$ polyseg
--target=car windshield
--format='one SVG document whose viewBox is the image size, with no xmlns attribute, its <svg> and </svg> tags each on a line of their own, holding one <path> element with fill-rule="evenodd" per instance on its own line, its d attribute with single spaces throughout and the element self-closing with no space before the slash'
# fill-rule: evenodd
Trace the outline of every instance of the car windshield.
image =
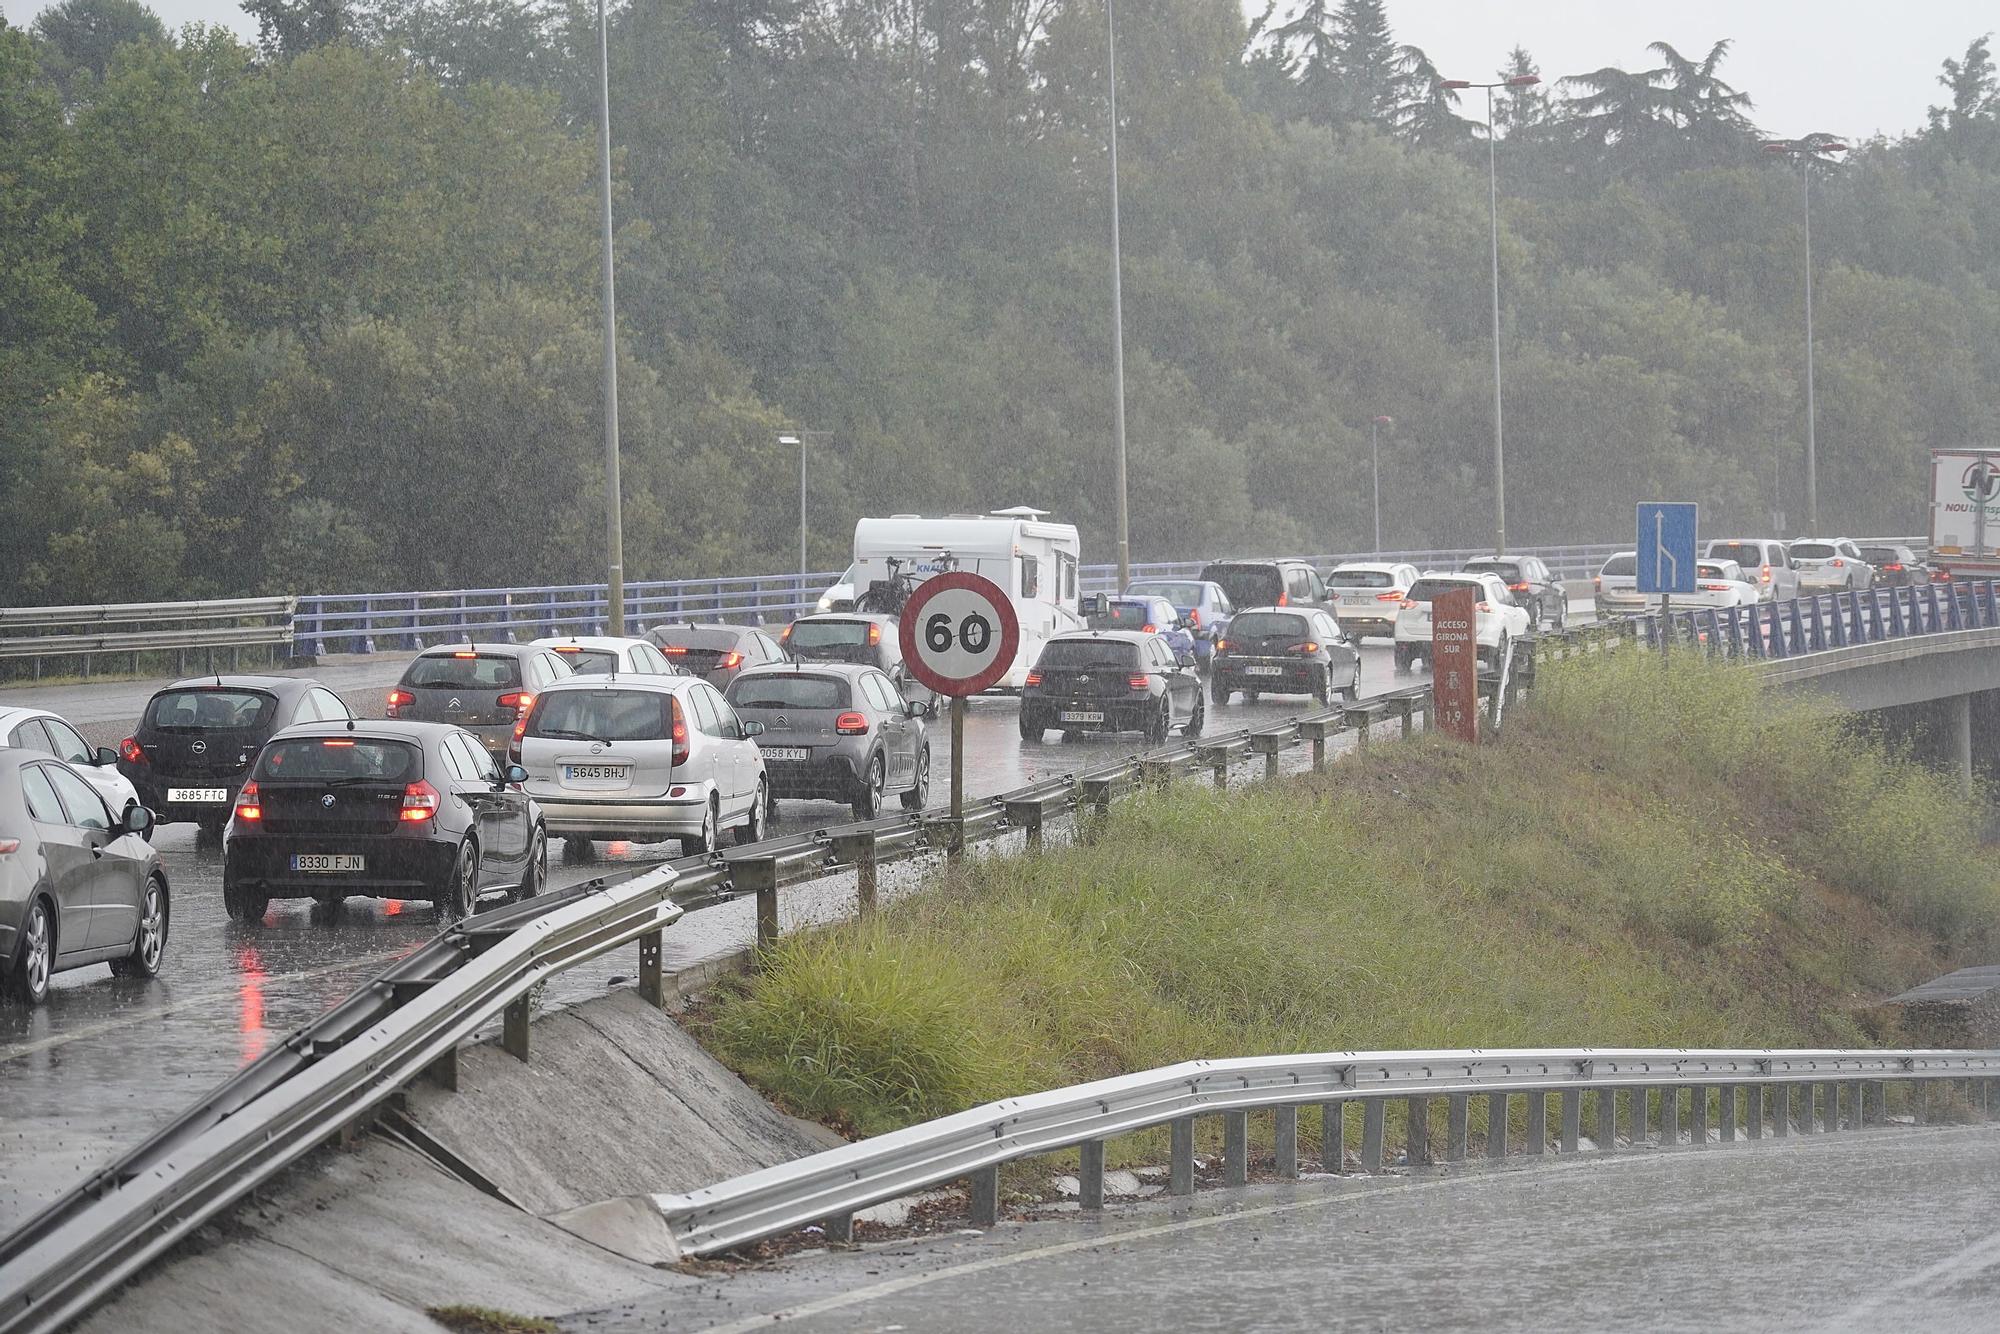
<svg viewBox="0 0 2000 1334">
<path fill-rule="evenodd" d="M 1284 594 L 1283 580 L 1277 568 L 1267 565 L 1218 564 L 1206 567 L 1201 574 L 1202 581 L 1218 583 L 1234 605 L 1241 606 L 1275 605 Z"/>
<path fill-rule="evenodd" d="M 1131 584 L 1126 591 L 1128 595 L 1166 598 L 1178 608 L 1197 607 L 1203 600 L 1203 587 L 1197 583 L 1149 582 Z"/>
<path fill-rule="evenodd" d="M 665 739 L 671 732 L 670 697 L 662 692 L 611 689 L 555 691 L 543 694 L 536 705 L 525 736 L 566 739 L 592 739 L 610 742 Z"/>
<path fill-rule="evenodd" d="M 1829 559 L 1839 554 L 1833 543 L 1801 541 L 1793 544 L 1789 551 L 1794 558 L 1815 559 Z"/>
<path fill-rule="evenodd" d="M 554 649 L 558 656 L 567 662 L 573 673 L 581 675 L 606 674 L 616 671 L 619 664 L 619 654 L 612 650 L 562 646 Z"/>
<path fill-rule="evenodd" d="M 876 623 L 860 620 L 802 620 L 793 624 L 786 642 L 794 650 L 809 650 L 819 648 L 864 646 L 880 641 L 880 628 Z M 875 637 L 871 642 L 871 631 Z"/>
<path fill-rule="evenodd" d="M 1389 571 L 1362 569 L 1343 569 L 1337 568 L 1327 575 L 1327 584 L 1332 588 L 1384 589 L 1393 587 L 1396 583 L 1393 576 Z"/>
<path fill-rule="evenodd" d="M 1614 577 L 1624 576 L 1629 577 L 1636 576 L 1636 553 L 1622 553 L 1614 555 L 1605 561 L 1599 572 L 1601 576 Z"/>
<path fill-rule="evenodd" d="M 421 656 L 412 662 L 405 674 L 402 684 L 413 688 L 440 688 L 470 690 L 499 690 L 518 686 L 521 682 L 520 664 L 511 656 L 461 651 L 451 653 Z"/>
<path fill-rule="evenodd" d="M 1443 594 L 1463 589 L 1470 589 L 1477 597 L 1484 597 L 1486 589 L 1477 582 L 1469 579 L 1439 578 L 1421 578 L 1411 587 L 1406 596 L 1409 601 L 1428 602 Z"/>
<path fill-rule="evenodd" d="M 1126 668 L 1135 661 L 1135 645 L 1117 640 L 1059 640 L 1052 641 L 1045 647 L 1038 663 L 1038 668 L 1072 668 L 1091 667 Z"/>
<path fill-rule="evenodd" d="M 788 675 L 742 677 L 732 684 L 726 696 L 737 709 L 778 708 L 803 709 L 843 709 L 848 707 L 850 698 L 849 683 L 843 678 L 818 675 Z"/>
<path fill-rule="evenodd" d="M 406 742 L 358 737 L 325 737 L 276 740 L 264 746 L 253 774 L 259 781 L 334 781 L 351 779 L 405 782 L 422 777 L 422 759 L 416 747 Z"/>
<path fill-rule="evenodd" d="M 164 729 L 257 729 L 267 722 L 275 706 L 275 698 L 262 692 L 219 688 L 166 691 L 154 697 L 147 718 L 153 727 Z"/>
<path fill-rule="evenodd" d="M 1753 542 L 1730 542 L 1715 544 L 1707 554 L 1714 559 L 1735 561 L 1746 568 L 1761 567 L 1764 563 L 1764 555 L 1760 545 Z"/>
<path fill-rule="evenodd" d="M 1228 632 L 1230 640 L 1244 640 L 1277 637 L 1303 638 L 1307 632 L 1304 618 L 1296 615 L 1270 612 L 1251 612 L 1237 616 L 1230 624 Z"/>
</svg>

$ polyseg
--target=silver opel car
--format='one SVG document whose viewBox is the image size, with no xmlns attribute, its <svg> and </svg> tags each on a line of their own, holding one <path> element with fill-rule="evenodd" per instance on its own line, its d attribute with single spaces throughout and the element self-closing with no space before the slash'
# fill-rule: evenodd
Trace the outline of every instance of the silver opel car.
<svg viewBox="0 0 2000 1334">
<path fill-rule="evenodd" d="M 770 786 L 756 739 L 764 725 L 741 721 L 721 693 L 700 677 L 572 676 L 543 688 L 517 728 L 512 753 L 529 775 L 524 789 L 541 807 L 550 837 L 563 837 L 567 859 L 586 859 L 594 840 L 656 841 L 677 837 L 684 855 L 713 853 L 723 828 L 733 829 L 739 842 L 752 842 L 764 836 L 770 807 Z"/>
</svg>

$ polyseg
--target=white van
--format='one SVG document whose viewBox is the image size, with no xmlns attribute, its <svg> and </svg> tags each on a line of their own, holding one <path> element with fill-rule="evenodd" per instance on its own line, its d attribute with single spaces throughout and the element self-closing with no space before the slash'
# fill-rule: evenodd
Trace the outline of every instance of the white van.
<svg viewBox="0 0 2000 1334">
<path fill-rule="evenodd" d="M 1055 634 L 1087 627 L 1079 613 L 1080 539 L 1074 525 L 1046 522 L 1047 512 L 1023 506 L 984 515 L 953 515 L 934 518 L 908 514 L 858 520 L 854 539 L 852 577 L 856 610 L 891 610 L 908 591 L 933 575 L 952 569 L 979 574 L 1008 592 L 1020 623 L 1020 645 L 1014 662 L 996 689 L 1019 690 L 1046 641 Z"/>
</svg>

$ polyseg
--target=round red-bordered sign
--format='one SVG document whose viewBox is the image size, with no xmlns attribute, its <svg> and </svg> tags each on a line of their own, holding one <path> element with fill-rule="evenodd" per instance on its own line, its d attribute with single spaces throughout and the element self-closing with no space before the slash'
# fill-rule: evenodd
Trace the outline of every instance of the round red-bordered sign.
<svg viewBox="0 0 2000 1334">
<path fill-rule="evenodd" d="M 936 575 L 917 586 L 899 617 L 899 643 L 904 663 L 914 678 L 938 694 L 950 697 L 974 696 L 992 687 L 1010 671 L 1018 651 L 1020 639 L 1018 618 L 1006 592 L 988 578 L 968 572 L 954 571 Z"/>
</svg>

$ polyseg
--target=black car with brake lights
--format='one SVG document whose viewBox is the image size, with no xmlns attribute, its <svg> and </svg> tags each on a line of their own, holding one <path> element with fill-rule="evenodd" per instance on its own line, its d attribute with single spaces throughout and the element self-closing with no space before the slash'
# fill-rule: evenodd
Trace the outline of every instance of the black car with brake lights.
<svg viewBox="0 0 2000 1334">
<path fill-rule="evenodd" d="M 297 723 L 349 719 L 351 712 L 327 687 L 312 679 L 245 675 L 219 675 L 182 680 L 157 692 L 149 701 L 134 734 L 120 742 L 118 768 L 161 824 L 193 820 L 207 833 L 219 833 L 229 820 L 232 804 L 262 744 L 277 731 Z"/>
<path fill-rule="evenodd" d="M 1548 629 L 1559 633 L 1566 627 L 1567 605 L 1566 589 L 1544 562 L 1535 556 L 1476 557 L 1463 562 L 1461 573 L 1490 573 L 1501 579 L 1517 603 L 1529 612 L 1531 629 Z"/>
<path fill-rule="evenodd" d="M 1049 639 L 1026 679 L 1021 697 L 1020 729 L 1023 739 L 1040 740 L 1049 728 L 1065 733 L 1139 731 L 1153 744 L 1163 744 L 1174 729 L 1189 737 L 1199 735 L 1205 723 L 1206 702 L 1192 654 L 1176 654 L 1162 635 L 1135 631 L 1069 632 Z"/>
<path fill-rule="evenodd" d="M 224 857 L 224 904 L 231 919 L 259 922 L 271 898 L 305 898 L 332 909 L 349 896 L 429 900 L 447 921 L 472 912 L 481 893 L 503 889 L 510 899 L 535 896 L 547 880 L 547 844 L 541 809 L 519 788 L 527 774 L 517 766 L 503 767 L 469 731 L 443 723 L 369 721 L 349 724 L 311 724 L 290 729 L 268 741 L 236 800 Z"/>
<path fill-rule="evenodd" d="M 1330 704 L 1336 693 L 1348 701 L 1358 697 L 1361 671 L 1359 645 L 1340 628 L 1334 617 L 1321 610 L 1268 607 L 1239 612 L 1232 620 L 1228 636 L 1217 643 L 1210 674 L 1210 694 L 1216 705 L 1225 705 L 1239 689 L 1251 701 L 1263 694 L 1309 695 L 1323 704 Z"/>
</svg>

